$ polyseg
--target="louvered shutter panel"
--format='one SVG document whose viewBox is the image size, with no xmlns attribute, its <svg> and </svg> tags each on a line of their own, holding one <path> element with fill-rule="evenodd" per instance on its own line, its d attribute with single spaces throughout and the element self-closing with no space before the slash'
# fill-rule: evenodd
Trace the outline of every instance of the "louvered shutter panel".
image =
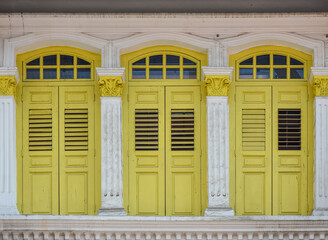
<svg viewBox="0 0 328 240">
<path fill-rule="evenodd" d="M 301 109 L 279 109 L 278 112 L 278 149 L 281 150 L 301 150 Z"/>
<path fill-rule="evenodd" d="M 172 109 L 171 112 L 171 150 L 174 151 L 185 151 L 189 150 L 190 151 L 194 150 L 194 133 L 195 129 L 194 122 L 194 109 Z"/>
<path fill-rule="evenodd" d="M 201 181 L 200 174 L 200 167 L 201 163 L 200 148 L 201 135 L 200 126 L 200 87 L 166 87 L 166 211 L 167 215 L 200 215 L 201 203 L 200 185 Z"/>
<path fill-rule="evenodd" d="M 79 108 L 75 109 L 65 109 L 65 151 L 88 151 L 88 135 L 89 137 L 88 129 L 89 131 L 88 125 L 88 121 L 89 117 L 88 110 L 87 108 L 83 108 L 77 109 Z"/>
<path fill-rule="evenodd" d="M 271 87 L 236 87 L 236 128 L 234 129 L 236 138 L 236 189 L 236 211 L 237 215 L 260 215 L 271 214 L 271 157 L 271 96 Z"/>
<path fill-rule="evenodd" d="M 60 190 L 60 210 L 61 214 L 95 214 L 95 176 L 95 140 L 94 142 L 95 126 L 94 119 L 95 115 L 94 90 L 94 86 L 80 86 L 76 87 L 59 87 L 59 102 L 60 108 L 59 112 L 60 126 Z"/>
<path fill-rule="evenodd" d="M 48 108 L 50 109 L 29 109 L 29 151 L 52 151 L 52 147 L 53 143 L 52 139 L 53 131 L 52 112 L 52 108 Z"/>
<path fill-rule="evenodd" d="M 23 87 L 23 113 L 21 121 L 23 122 L 23 143 L 23 179 L 22 183 L 23 195 L 23 214 L 58 214 L 58 124 L 58 88 L 46 87 Z"/>
<path fill-rule="evenodd" d="M 157 151 L 158 149 L 158 140 L 159 142 L 158 130 L 159 126 L 158 125 L 159 118 L 158 117 L 158 109 L 135 109 L 135 150 L 138 151 Z"/>
<path fill-rule="evenodd" d="M 265 109 L 243 109 L 242 112 L 242 142 L 243 150 L 246 151 L 263 151 L 265 150 L 266 142 L 265 136 L 266 134 Z"/>
</svg>

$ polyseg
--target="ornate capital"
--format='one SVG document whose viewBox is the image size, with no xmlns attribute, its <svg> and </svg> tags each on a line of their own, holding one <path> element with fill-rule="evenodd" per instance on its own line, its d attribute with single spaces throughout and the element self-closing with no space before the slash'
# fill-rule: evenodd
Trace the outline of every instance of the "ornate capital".
<svg viewBox="0 0 328 240">
<path fill-rule="evenodd" d="M 118 76 L 99 76 L 99 80 L 98 83 L 100 91 L 100 96 L 103 97 L 119 97 L 122 95 L 123 87 L 123 82 L 122 77 Z"/>
<path fill-rule="evenodd" d="M 16 92 L 16 81 L 14 76 L 0 76 L 0 95 L 10 95 L 15 96 Z"/>
<path fill-rule="evenodd" d="M 312 83 L 314 96 L 328 96 L 328 76 L 314 76 L 313 79 Z"/>
<path fill-rule="evenodd" d="M 229 76 L 227 75 L 208 75 L 206 76 L 205 77 L 205 85 L 207 92 L 207 96 L 228 96 L 229 92 L 229 87 L 230 83 Z"/>
</svg>

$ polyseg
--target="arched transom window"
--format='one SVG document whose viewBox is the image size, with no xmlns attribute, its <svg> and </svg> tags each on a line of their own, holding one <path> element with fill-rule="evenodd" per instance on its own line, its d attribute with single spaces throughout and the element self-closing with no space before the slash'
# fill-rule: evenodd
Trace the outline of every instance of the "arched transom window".
<svg viewBox="0 0 328 240">
<path fill-rule="evenodd" d="M 139 57 L 130 61 L 130 79 L 133 80 L 184 80 L 200 80 L 200 61 L 192 57 L 187 55 L 174 52 L 168 52 L 166 53 L 152 53 L 145 56 Z"/>
<path fill-rule="evenodd" d="M 92 62 L 90 62 L 76 55 L 69 55 L 57 53 L 49 53 L 42 56 L 39 56 L 35 58 L 24 62 L 24 67 L 23 80 L 29 80 L 33 81 L 38 80 L 76 80 L 74 79 L 83 80 L 91 80 L 93 72 Z"/>
<path fill-rule="evenodd" d="M 250 56 L 248 55 L 237 62 L 238 71 L 237 72 L 237 80 L 288 80 L 304 80 L 306 75 L 305 61 L 297 57 L 291 56 L 287 54 L 274 52 L 264 52 Z"/>
</svg>

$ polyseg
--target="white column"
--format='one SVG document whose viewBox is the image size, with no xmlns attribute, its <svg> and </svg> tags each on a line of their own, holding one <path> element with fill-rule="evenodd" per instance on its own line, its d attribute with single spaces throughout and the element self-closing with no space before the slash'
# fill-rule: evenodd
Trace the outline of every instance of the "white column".
<svg viewBox="0 0 328 240">
<path fill-rule="evenodd" d="M 16 114 L 16 105 L 14 97 L 9 95 L 7 96 L 0 96 L 0 214 L 19 214 L 17 207 L 17 200 L 16 171 Z"/>
<path fill-rule="evenodd" d="M 228 96 L 207 96 L 207 142 L 208 150 L 207 148 L 208 166 L 208 206 L 205 212 L 205 216 L 234 216 L 234 211 L 229 205 L 229 113 Z"/>
<path fill-rule="evenodd" d="M 313 215 L 321 216 L 322 215 L 328 216 L 328 97 L 315 97 L 314 104 L 314 168 L 314 208 Z"/>
<path fill-rule="evenodd" d="M 126 215 L 126 211 L 123 207 L 123 188 L 122 165 L 122 101 L 121 97 L 101 97 L 101 170 L 101 207 L 98 212 L 99 215 Z"/>
</svg>

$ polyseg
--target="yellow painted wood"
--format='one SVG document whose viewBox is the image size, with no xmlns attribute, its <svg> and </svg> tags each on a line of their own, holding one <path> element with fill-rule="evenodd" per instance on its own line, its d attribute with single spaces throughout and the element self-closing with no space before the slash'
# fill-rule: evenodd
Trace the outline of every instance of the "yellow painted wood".
<svg viewBox="0 0 328 240">
<path fill-rule="evenodd" d="M 164 89 L 160 87 L 139 87 L 129 89 L 129 117 L 130 121 L 129 128 L 129 210 L 129 215 L 165 215 L 165 135 Z M 135 116 L 136 110 L 141 110 L 158 111 L 158 149 L 148 151 L 136 150 L 136 131 Z"/>
<path fill-rule="evenodd" d="M 235 67 L 234 75 L 230 90 L 229 102 L 230 104 L 230 119 L 237 124 L 239 120 L 237 115 L 241 99 L 238 95 L 238 88 L 244 88 L 250 91 L 259 86 L 270 87 L 271 91 L 272 133 L 271 143 L 272 153 L 272 171 L 271 175 L 272 183 L 271 189 L 272 193 L 272 209 L 265 215 L 280 215 L 293 214 L 302 215 L 311 214 L 313 207 L 313 134 L 312 128 L 313 126 L 313 98 L 311 86 L 308 80 L 308 74 L 312 65 L 312 56 L 296 50 L 289 48 L 277 46 L 263 46 L 246 50 L 230 56 L 230 66 Z M 295 108 L 300 107 L 302 112 L 302 151 L 278 151 L 277 142 L 277 114 L 278 108 Z M 237 149 L 239 144 L 237 128 L 230 128 L 230 204 L 236 211 L 237 215 L 241 215 L 245 214 L 239 208 L 238 204 L 240 193 L 238 186 L 238 153 Z M 255 73 L 255 68 L 270 68 L 270 79 L 257 79 L 254 74 L 253 79 L 239 79 L 239 68 L 246 68 L 250 66 L 238 64 L 249 58 L 253 58 L 253 64 L 251 67 Z M 279 68 L 283 67 L 287 69 L 294 68 L 304 68 L 304 79 L 290 79 L 289 71 L 287 71 L 287 79 L 274 79 L 272 71 L 275 67 Z M 267 66 L 257 66 L 255 60 L 258 55 L 270 54 L 271 64 Z M 287 56 L 287 64 L 283 66 L 272 65 L 272 61 L 275 54 Z M 302 62 L 304 65 L 297 66 L 288 64 L 289 58 L 294 58 Z M 258 159 L 252 160 L 258 163 Z M 295 102 L 300 101 L 297 106 Z M 298 90 L 300 92 L 295 95 Z"/>
<path fill-rule="evenodd" d="M 101 55 L 80 49 L 68 47 L 49 47 L 17 55 L 17 66 L 19 66 L 20 78 L 24 80 L 23 74 L 26 68 L 26 63 L 36 58 L 56 54 L 58 57 L 60 54 L 74 56 L 74 68 L 82 67 L 83 65 L 76 66 L 78 57 L 91 63 L 91 80 L 77 79 L 75 74 L 74 79 L 66 80 L 61 79 L 49 80 L 42 79 L 34 80 L 20 81 L 17 86 L 17 157 L 18 163 L 17 168 L 18 208 L 21 213 L 26 214 L 96 214 L 101 205 L 101 181 L 100 154 L 101 150 L 100 141 L 100 96 L 96 79 L 95 67 L 100 67 Z M 27 106 L 31 100 L 29 95 L 29 91 L 22 89 L 32 89 L 35 94 L 34 100 L 41 101 L 40 107 L 47 106 L 43 92 L 54 91 L 54 100 L 53 104 L 57 116 L 53 120 L 55 132 L 53 136 L 55 144 L 50 158 L 53 163 L 50 168 L 43 164 L 40 169 L 36 168 L 40 173 L 45 169 L 52 177 L 52 184 L 48 184 L 47 175 L 43 174 L 35 175 L 36 176 L 40 186 L 34 185 L 40 189 L 35 191 L 36 195 L 40 191 L 47 190 L 49 195 L 51 190 L 52 198 L 44 196 L 40 198 L 42 208 L 38 208 L 32 209 L 32 195 L 28 190 L 32 188 L 31 180 L 25 181 L 26 177 L 30 176 L 30 169 L 33 173 L 34 169 L 28 166 L 30 159 L 26 162 L 28 146 L 26 140 L 28 121 L 26 121 Z M 91 125 L 88 125 L 89 130 L 88 141 L 91 136 L 90 146 L 91 150 L 86 159 L 83 151 L 75 151 L 74 154 L 67 154 L 66 159 L 62 159 L 60 143 L 64 144 L 64 137 L 59 133 L 63 123 L 59 115 L 64 111 L 61 101 L 70 107 L 79 105 L 87 107 L 90 114 Z M 66 99 L 69 102 L 66 104 L 64 98 L 60 100 L 59 93 L 67 90 L 59 90 L 64 89 L 73 91 Z M 85 137 L 73 136 L 66 136 L 67 140 L 79 140 L 85 141 Z M 34 164 L 38 164 L 43 161 L 49 161 L 48 157 L 42 155 L 41 160 L 34 160 Z M 50 201 L 52 205 L 52 209 L 47 212 L 44 210 Z M 76 94 L 75 92 L 81 92 L 81 88 L 87 94 Z M 70 184 L 63 185 L 61 177 Z M 59 70 L 62 66 L 57 65 L 52 67 Z M 79 148 L 78 144 L 72 143 L 72 147 Z M 80 188 L 83 181 L 85 183 L 84 187 Z M 67 175 L 65 180 L 63 176 L 64 172 Z M 42 65 L 34 68 L 38 68 L 46 67 Z M 53 174 L 51 169 L 57 170 Z M 66 197 L 59 194 L 66 194 Z M 61 201 L 66 201 L 62 205 Z M 48 190 L 44 187 L 50 187 Z"/>
<path fill-rule="evenodd" d="M 194 103 L 201 108 L 197 111 L 201 112 L 199 120 L 200 129 L 199 142 L 196 141 L 199 146 L 199 171 L 194 169 L 195 173 L 194 177 L 199 179 L 199 183 L 193 183 L 196 189 L 194 195 L 200 194 L 199 199 L 194 200 L 189 206 L 193 205 L 194 209 L 192 213 L 183 205 L 183 201 L 177 202 L 180 207 L 179 211 L 168 213 L 167 196 L 163 195 L 163 199 L 158 202 L 164 206 L 164 210 L 160 210 L 162 215 L 198 215 L 203 214 L 207 206 L 207 181 L 206 142 L 206 123 L 206 94 L 204 85 L 201 80 L 201 66 L 207 66 L 207 55 L 202 53 L 183 48 L 171 46 L 158 46 L 141 49 L 137 51 L 121 55 L 121 66 L 127 68 L 122 98 L 123 102 L 123 188 L 124 206 L 128 211 L 128 215 L 158 215 L 150 213 L 145 214 L 137 212 L 137 204 L 134 200 L 136 199 L 136 192 L 134 183 L 136 176 L 131 173 L 131 164 L 136 165 L 131 158 L 131 154 L 134 150 L 134 136 L 132 136 L 134 130 L 132 126 L 135 120 L 131 108 L 136 100 L 134 93 L 136 89 L 141 90 L 156 89 L 163 94 L 169 86 L 175 86 L 171 89 L 197 89 L 200 93 L 198 103 Z M 179 56 L 181 62 L 184 57 L 188 59 L 196 62 L 196 66 L 189 66 L 186 68 L 197 68 L 197 75 L 196 79 L 182 79 L 182 74 L 183 65 L 174 66 L 165 64 L 165 58 L 169 55 Z M 168 132 L 167 127 L 167 106 L 167 94 L 163 96 L 163 107 L 160 114 L 164 114 L 161 118 L 167 129 L 162 128 L 161 136 L 165 136 L 165 145 L 167 145 Z M 147 68 L 146 79 L 132 79 L 132 68 Z M 165 71 L 170 68 L 180 68 L 180 79 L 166 79 Z M 159 68 L 163 69 L 163 79 L 149 79 L 149 71 L 151 68 Z M 155 55 L 163 55 L 163 64 L 161 66 L 149 64 L 149 58 Z M 167 155 L 163 154 L 165 160 L 162 164 L 166 170 L 163 181 L 167 184 L 168 169 L 167 165 L 168 161 Z M 183 182 L 192 181 L 189 174 L 185 175 L 180 175 L 176 178 L 183 177 L 179 182 Z M 142 58 L 146 58 L 146 66 L 131 65 Z M 149 164 L 149 160 L 141 158 L 141 162 Z M 188 158 L 180 160 L 188 164 Z M 149 171 L 153 171 L 153 168 L 148 167 Z M 194 206 L 197 201 L 200 206 Z M 142 171 L 143 167 L 136 170 Z M 168 191 L 166 186 L 163 191 Z M 153 185 L 148 188 L 154 188 Z M 182 188 L 182 185 L 176 186 Z M 163 149 L 164 153 L 167 150 Z M 193 86 L 195 88 L 188 88 Z"/>
<path fill-rule="evenodd" d="M 94 200 L 95 190 L 95 182 L 94 177 L 95 169 L 94 158 L 95 146 L 94 141 L 95 137 L 94 133 L 95 128 L 94 121 L 94 87 L 59 87 L 59 123 L 60 129 L 59 133 L 60 155 L 60 214 L 94 214 L 95 210 Z"/>
<path fill-rule="evenodd" d="M 236 207 L 236 215 L 266 215 L 271 214 L 271 135 L 271 87 L 237 87 L 236 90 L 236 121 Z"/>
<path fill-rule="evenodd" d="M 58 188 L 58 163 L 59 159 L 58 134 L 58 89 L 47 87 L 23 87 L 23 112 L 22 117 L 24 120 L 22 123 L 23 156 L 22 167 L 23 174 L 22 183 L 22 214 L 59 214 L 59 206 L 58 199 L 59 195 Z M 45 124 L 42 120 L 47 122 L 48 128 L 36 127 L 35 124 L 31 124 L 32 120 Z M 35 137 L 41 138 L 41 141 L 37 140 L 37 146 L 35 143 Z M 43 145 L 47 143 L 48 146 Z"/>
<path fill-rule="evenodd" d="M 272 144 L 273 146 L 273 198 L 273 215 L 307 215 L 307 186 L 308 144 L 308 140 L 307 117 L 308 113 L 307 108 L 307 90 L 306 86 L 299 87 L 293 86 L 289 86 L 285 87 L 273 87 L 273 140 Z M 278 109 L 301 109 L 301 150 L 278 150 Z"/>
<path fill-rule="evenodd" d="M 166 215 L 170 216 L 175 215 L 200 215 L 201 209 L 201 184 L 200 171 L 201 167 L 200 144 L 200 91 L 199 87 L 167 87 L 166 90 L 166 151 Z M 177 126 L 183 125 L 188 126 L 193 129 L 194 136 L 188 138 L 188 145 L 192 139 L 194 145 L 193 150 L 175 150 L 172 145 L 172 140 L 179 139 L 187 140 L 187 137 L 172 137 L 172 135 L 176 136 L 178 134 L 171 132 L 177 128 L 172 128 L 172 125 Z M 186 123 L 186 120 L 179 120 L 172 119 L 171 114 L 174 113 L 179 117 L 184 115 L 177 115 L 180 113 L 189 113 L 193 112 L 193 115 L 185 115 L 188 116 L 193 116 L 193 121 Z M 188 146 L 184 147 L 180 149 L 188 148 Z M 174 141 L 174 143 L 179 143 L 181 142 Z M 180 122 L 177 124 L 174 122 Z"/>
</svg>

